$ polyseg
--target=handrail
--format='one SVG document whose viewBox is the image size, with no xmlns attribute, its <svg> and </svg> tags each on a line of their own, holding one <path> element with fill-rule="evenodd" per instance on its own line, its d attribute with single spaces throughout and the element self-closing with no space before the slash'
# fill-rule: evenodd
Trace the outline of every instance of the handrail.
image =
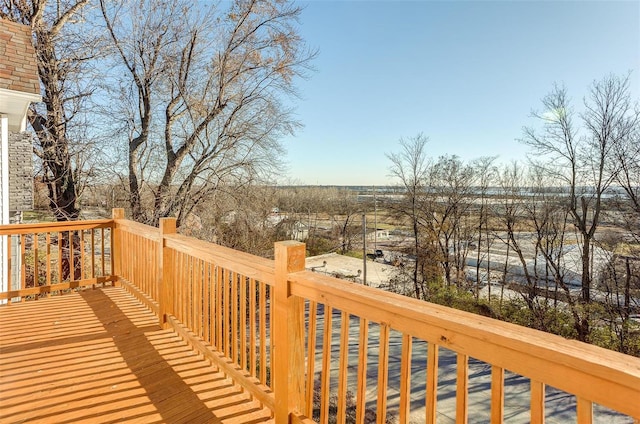
<svg viewBox="0 0 640 424">
<path fill-rule="evenodd" d="M 546 384 L 576 396 L 577 422 L 592 422 L 593 404 L 598 404 L 640 420 L 640 359 L 528 328 L 410 298 L 304 270 L 304 245 L 296 242 L 280 242 L 275 244 L 276 260 L 266 259 L 177 234 L 174 219 L 161 220 L 160 229 L 122 219 L 125 213 L 118 209 L 111 220 L 0 226 L 0 235 L 17 238 L 23 247 L 28 239 L 37 249 L 46 237 L 46 260 L 55 260 L 50 253 L 50 233 L 65 232 L 80 240 L 81 254 L 68 254 L 68 258 L 82 258 L 82 264 L 94 260 L 98 251 L 103 264 L 111 260 L 109 272 L 83 280 L 86 284 L 118 280 L 157 313 L 163 326 L 172 328 L 275 412 L 276 422 L 307 422 L 317 413 L 326 421 L 330 402 L 338 394 L 337 418 L 342 421 L 346 412 L 346 393 L 357 385 L 357 415 L 362 420 L 372 399 L 367 397 L 368 356 L 371 344 L 377 343 L 377 422 L 384 422 L 387 406 L 388 376 L 392 368 L 402 375 L 398 397 L 400 422 L 407 422 L 410 412 L 412 359 L 419 350 L 427 379 L 422 380 L 426 422 L 435 422 L 438 405 L 438 356 L 445 350 L 456 356 L 455 417 L 465 422 L 468 412 L 470 357 L 491 365 L 490 407 L 492 423 L 504 420 L 505 370 L 530 379 L 530 421 L 544 421 Z M 77 285 L 71 280 L 56 285 L 50 283 L 48 275 L 45 289 L 23 287 L 18 292 L 0 293 L 0 299 Z M 354 349 L 358 354 L 356 383 L 351 372 Z M 60 247 L 56 247 L 59 258 L 67 253 Z M 104 244 L 97 250 L 94 238 Z M 107 245 L 112 249 L 108 258 L 105 254 Z"/>
<path fill-rule="evenodd" d="M 217 264 L 234 272 L 237 272 L 247 277 L 254 278 L 269 284 L 274 284 L 274 261 L 259 257 L 222 246 L 206 242 L 189 237 L 177 234 L 171 234 L 164 237 L 165 247 L 173 249 L 179 252 L 187 253 L 199 259 Z"/>
<path fill-rule="evenodd" d="M 71 221 L 35 223 L 12 224 L 6 225 L 0 225 L 0 236 L 5 235 L 13 235 L 39 233 L 89 229 L 108 228 L 112 227 L 113 219 L 100 219 L 99 220 Z"/>
<path fill-rule="evenodd" d="M 395 330 L 516 373 L 528 377 L 634 417 L 640 417 L 640 359 L 595 346 L 532 329 L 454 309 L 359 285 L 309 271 L 303 271 L 289 275 L 291 295 L 324 304 L 359 317 L 386 325 Z"/>
<path fill-rule="evenodd" d="M 114 219 L 115 224 L 121 229 L 147 239 L 151 241 L 158 242 L 160 241 L 160 232 L 158 228 L 126 219 Z"/>
</svg>

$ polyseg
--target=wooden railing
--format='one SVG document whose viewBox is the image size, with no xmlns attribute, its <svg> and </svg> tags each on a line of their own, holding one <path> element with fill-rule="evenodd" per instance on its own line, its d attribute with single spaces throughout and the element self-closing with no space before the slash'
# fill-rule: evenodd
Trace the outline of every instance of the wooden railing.
<svg viewBox="0 0 640 424">
<path fill-rule="evenodd" d="M 435 423 L 438 412 L 455 417 L 457 422 L 475 421 L 508 422 L 506 412 L 518 409 L 510 403 L 525 400 L 519 421 L 544 422 L 545 416 L 555 414 L 554 398 L 563 391 L 562 422 L 569 416 L 579 423 L 593 422 L 595 413 L 606 413 L 608 417 L 640 420 L 640 359 L 522 327 L 385 292 L 304 270 L 305 245 L 297 242 L 276 242 L 275 262 L 176 234 L 175 219 L 163 219 L 158 229 L 125 220 L 121 210 L 114 210 L 114 220 L 71 224 L 63 230 L 84 233 L 85 247 L 88 232 L 102 230 L 101 239 L 112 242 L 113 273 L 98 277 L 86 273 L 77 286 L 116 279 L 158 314 L 161 324 L 176 331 L 274 412 L 275 422 L 328 422 L 331 414 L 341 423 L 352 415 L 356 422 L 384 422 L 391 413 L 402 423 L 413 421 Z M 62 227 L 22 227 L 0 226 L 0 234 L 39 234 L 62 231 Z M 93 249 L 91 256 L 106 264 L 111 264 L 104 248 Z M 0 295 L 5 299 L 26 295 L 28 287 Z M 73 287 L 72 281 L 51 283 L 45 293 L 63 284 Z M 617 413 L 603 412 L 601 407 L 613 409 Z M 55 254 L 44 255 L 55 263 Z"/>
<path fill-rule="evenodd" d="M 0 242 L 4 247 L 7 255 L 6 262 L 8 270 L 2 277 L 6 291 L 0 291 L 0 301 L 6 302 L 21 301 L 79 287 L 114 281 L 116 280 L 111 267 L 111 245 L 112 219 L 76 222 L 25 224 L 0 226 Z"/>
<path fill-rule="evenodd" d="M 271 300 L 273 296 L 274 272 L 273 261 L 249 255 L 230 249 L 176 234 L 175 219 L 161 219 L 160 229 L 122 219 L 122 210 L 114 210 L 115 270 L 122 284 L 158 315 L 165 327 L 174 329 L 206 356 L 218 365 L 263 403 L 273 409 L 275 405 L 272 387 L 271 360 L 273 356 Z"/>
</svg>

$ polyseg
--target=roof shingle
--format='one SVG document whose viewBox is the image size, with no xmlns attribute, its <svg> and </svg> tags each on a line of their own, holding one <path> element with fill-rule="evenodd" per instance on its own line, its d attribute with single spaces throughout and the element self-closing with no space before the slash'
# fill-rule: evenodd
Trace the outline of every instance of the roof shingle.
<svg viewBox="0 0 640 424">
<path fill-rule="evenodd" d="M 31 42 L 31 31 L 29 27 L 6 20 L 0 19 L 0 88 L 23 92 L 33 94 L 39 94 L 40 90 L 35 51 Z"/>
</svg>

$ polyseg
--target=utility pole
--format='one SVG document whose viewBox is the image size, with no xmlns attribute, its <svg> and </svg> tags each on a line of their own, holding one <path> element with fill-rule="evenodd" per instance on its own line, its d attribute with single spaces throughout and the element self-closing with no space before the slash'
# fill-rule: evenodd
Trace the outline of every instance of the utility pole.
<svg viewBox="0 0 640 424">
<path fill-rule="evenodd" d="M 363 284 L 367 286 L 367 257 L 366 236 L 366 215 L 364 212 L 362 215 L 363 237 Z"/>
<path fill-rule="evenodd" d="M 374 184 L 373 188 L 374 204 L 374 253 L 378 252 L 377 251 L 377 205 L 376 192 L 376 188 Z"/>
</svg>

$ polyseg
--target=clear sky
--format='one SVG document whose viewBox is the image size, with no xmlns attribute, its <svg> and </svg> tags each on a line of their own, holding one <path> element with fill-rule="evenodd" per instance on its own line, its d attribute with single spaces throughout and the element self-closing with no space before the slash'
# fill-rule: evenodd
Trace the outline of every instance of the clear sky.
<svg viewBox="0 0 640 424">
<path fill-rule="evenodd" d="M 631 70 L 631 88 L 635 98 L 640 97 L 640 1 L 425 1 L 335 1 L 315 0 L 301 3 L 305 7 L 300 24 L 301 33 L 310 46 L 320 51 L 309 79 L 297 83 L 302 99 L 296 102 L 296 115 L 304 127 L 285 140 L 291 182 L 303 184 L 340 185 L 390 185 L 388 152 L 398 151 L 398 139 L 422 133 L 429 137 L 428 151 L 433 158 L 450 153 L 468 161 L 481 156 L 499 155 L 500 160 L 524 159 L 527 149 L 517 141 L 524 125 L 531 125 L 530 111 L 540 107 L 542 97 L 552 89 L 554 82 L 564 83 L 577 108 L 592 82 L 610 73 L 624 75 Z"/>
</svg>

